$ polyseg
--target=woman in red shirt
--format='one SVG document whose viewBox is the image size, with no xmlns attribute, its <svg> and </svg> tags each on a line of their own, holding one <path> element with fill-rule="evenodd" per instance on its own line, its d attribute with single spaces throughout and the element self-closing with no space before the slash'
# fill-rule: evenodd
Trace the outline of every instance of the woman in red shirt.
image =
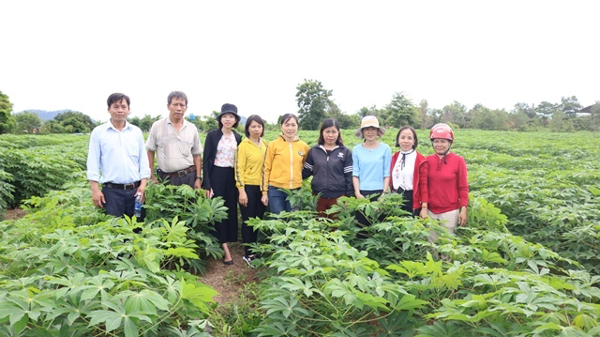
<svg viewBox="0 0 600 337">
<path fill-rule="evenodd" d="M 461 226 L 465 226 L 467 219 L 468 189 L 466 164 L 462 157 L 450 152 L 450 148 L 454 140 L 454 134 L 452 129 L 447 124 L 441 123 L 433 126 L 430 132 L 430 138 L 435 153 L 425 158 L 428 165 L 427 184 L 427 192 L 422 197 L 422 205 L 423 209 L 427 209 L 427 215 L 433 219 L 440 221 L 448 230 L 450 233 L 454 233 L 457 224 Z"/>
</svg>

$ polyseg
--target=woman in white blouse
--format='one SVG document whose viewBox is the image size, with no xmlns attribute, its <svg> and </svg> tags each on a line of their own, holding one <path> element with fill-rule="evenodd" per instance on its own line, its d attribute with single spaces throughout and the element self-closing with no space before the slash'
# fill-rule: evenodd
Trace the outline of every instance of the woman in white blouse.
<svg viewBox="0 0 600 337">
<path fill-rule="evenodd" d="M 234 161 L 237 147 L 241 141 L 241 136 L 233 130 L 238 126 L 240 119 L 235 105 L 227 103 L 222 106 L 221 111 L 217 118 L 219 128 L 208 133 L 205 140 L 203 170 L 204 178 L 202 182 L 208 198 L 215 196 L 224 198 L 224 204 L 228 209 L 228 218 L 216 223 L 214 233 L 223 248 L 224 254 L 224 264 L 229 265 L 233 265 L 233 260 L 228 247 L 228 242 L 238 242 L 238 222 L 237 211 L 238 191 L 235 184 L 234 169 Z"/>
<path fill-rule="evenodd" d="M 396 146 L 400 147 L 400 151 L 393 155 L 391 163 L 391 173 L 390 186 L 393 191 L 403 195 L 404 203 L 402 209 L 411 214 L 415 215 L 419 215 L 423 212 L 427 213 L 427 204 L 422 204 L 421 191 L 427 191 L 427 164 L 423 155 L 416 151 L 418 140 L 415 129 L 409 126 L 403 126 L 399 131 L 396 138 Z M 424 180 L 419 178 L 424 176 Z"/>
</svg>

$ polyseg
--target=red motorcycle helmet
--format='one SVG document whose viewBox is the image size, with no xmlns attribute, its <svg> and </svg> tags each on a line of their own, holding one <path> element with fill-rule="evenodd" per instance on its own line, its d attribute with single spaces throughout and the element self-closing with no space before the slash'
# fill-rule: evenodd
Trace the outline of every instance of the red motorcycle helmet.
<svg viewBox="0 0 600 337">
<path fill-rule="evenodd" d="M 454 134 L 452 128 L 448 125 L 444 123 L 438 123 L 431 128 L 429 136 L 430 140 L 437 139 L 446 139 L 452 142 L 453 142 L 454 138 Z"/>
</svg>

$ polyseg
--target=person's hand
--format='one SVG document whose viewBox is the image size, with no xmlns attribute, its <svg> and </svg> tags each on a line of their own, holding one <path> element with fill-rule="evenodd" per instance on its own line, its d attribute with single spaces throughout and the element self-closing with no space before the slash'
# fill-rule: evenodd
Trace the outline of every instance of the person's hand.
<svg viewBox="0 0 600 337">
<path fill-rule="evenodd" d="M 99 208 L 103 208 L 103 206 L 102 205 L 106 203 L 104 196 L 100 189 L 93 189 L 92 192 L 92 197 L 94 205 Z"/>
<path fill-rule="evenodd" d="M 466 208 L 462 208 L 458 216 L 458 222 L 461 227 L 465 225 L 467 221 L 467 213 Z"/>
<path fill-rule="evenodd" d="M 268 206 L 268 195 L 264 194 L 263 196 L 262 194 L 261 201 L 265 206 Z"/>
<path fill-rule="evenodd" d="M 142 188 L 141 186 L 139 187 L 138 188 L 136 194 L 136 198 L 138 194 L 139 195 L 141 196 L 140 201 L 142 203 L 144 203 L 145 199 L 145 188 Z"/>
<path fill-rule="evenodd" d="M 212 198 L 214 195 L 213 189 L 212 188 L 206 191 L 206 197 L 208 198 Z"/>
<path fill-rule="evenodd" d="M 152 174 L 151 179 L 154 183 L 158 183 L 158 180 L 156 176 L 154 174 L 153 176 Z"/>
<path fill-rule="evenodd" d="M 194 185 L 194 189 L 200 189 L 201 187 L 201 180 L 199 179 L 195 179 Z"/>
<path fill-rule="evenodd" d="M 426 208 L 421 208 L 420 215 L 421 218 L 423 219 L 427 219 L 428 217 L 428 212 Z"/>
<path fill-rule="evenodd" d="M 360 193 L 355 193 L 356 200 L 357 199 L 364 199 L 365 197 L 359 192 Z"/>
<path fill-rule="evenodd" d="M 246 191 L 242 189 L 240 190 L 239 191 L 239 204 L 242 206 L 247 207 L 248 203 L 248 197 L 246 192 L 244 192 Z"/>
</svg>

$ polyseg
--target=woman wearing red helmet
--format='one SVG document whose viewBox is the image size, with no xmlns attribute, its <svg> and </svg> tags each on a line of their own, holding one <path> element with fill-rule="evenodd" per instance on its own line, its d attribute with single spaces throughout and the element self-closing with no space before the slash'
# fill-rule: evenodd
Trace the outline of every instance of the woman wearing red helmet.
<svg viewBox="0 0 600 337">
<path fill-rule="evenodd" d="M 427 215 L 433 219 L 441 221 L 450 233 L 454 233 L 455 225 L 465 226 L 467 219 L 468 188 L 466 163 L 463 158 L 449 151 L 454 139 L 454 134 L 452 129 L 447 124 L 441 123 L 433 126 L 430 132 L 430 138 L 435 153 L 425 158 L 428 164 L 427 187 L 427 193 L 423 193 L 422 198 L 422 205 L 423 209 L 427 209 Z M 435 240 L 438 236 L 432 233 L 432 239 Z"/>
</svg>

